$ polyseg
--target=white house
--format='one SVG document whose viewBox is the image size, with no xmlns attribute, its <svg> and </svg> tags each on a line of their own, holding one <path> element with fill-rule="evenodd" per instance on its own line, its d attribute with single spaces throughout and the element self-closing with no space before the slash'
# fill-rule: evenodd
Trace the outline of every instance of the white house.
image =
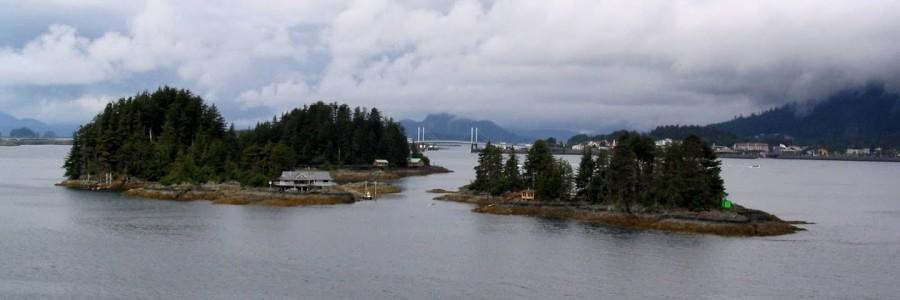
<svg viewBox="0 0 900 300">
<path fill-rule="evenodd" d="M 870 149 L 866 148 L 849 148 L 845 151 L 847 155 L 860 156 L 866 156 L 870 154 Z"/>
<path fill-rule="evenodd" d="M 296 171 L 284 171 L 274 184 L 278 188 L 283 191 L 294 191 L 299 192 L 320 191 L 325 189 L 328 187 L 335 185 L 329 172 L 325 171 L 309 170 L 300 170 Z"/>
</svg>

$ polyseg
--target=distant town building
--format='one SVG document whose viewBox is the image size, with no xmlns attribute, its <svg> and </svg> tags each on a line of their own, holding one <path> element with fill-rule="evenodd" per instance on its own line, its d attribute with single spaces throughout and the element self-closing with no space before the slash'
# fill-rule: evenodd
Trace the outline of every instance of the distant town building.
<svg viewBox="0 0 900 300">
<path fill-rule="evenodd" d="M 768 144 L 764 143 L 736 143 L 733 149 L 737 152 L 768 152 L 769 148 Z"/>
<path fill-rule="evenodd" d="M 320 191 L 326 188 L 335 185 L 329 172 L 325 171 L 309 170 L 299 170 L 297 171 L 284 171 L 274 184 L 278 188 L 283 191 L 307 192 L 314 191 Z"/>
<path fill-rule="evenodd" d="M 389 161 L 384 159 L 375 159 L 373 163 L 373 166 L 376 167 L 388 167 L 389 165 Z"/>
<path fill-rule="evenodd" d="M 805 149 L 799 146 L 787 146 L 783 144 L 779 144 L 779 145 L 773 147 L 773 151 L 772 152 L 776 155 L 780 156 L 781 155 L 800 155 L 804 153 Z"/>
<path fill-rule="evenodd" d="M 731 148 L 726 146 L 714 145 L 712 147 L 715 153 L 726 154 L 735 153 L 735 151 Z"/>
<path fill-rule="evenodd" d="M 825 157 L 829 156 L 830 152 L 827 149 L 819 147 L 820 148 L 813 148 L 809 149 L 806 151 L 807 155 L 815 156 L 820 157 Z"/>
<path fill-rule="evenodd" d="M 606 150 L 615 147 L 617 142 L 613 139 L 614 140 L 607 140 L 589 141 L 585 143 L 578 144 L 571 147 L 574 150 L 582 150 L 587 147 L 595 149 Z"/>
<path fill-rule="evenodd" d="M 666 138 L 667 139 L 657 140 L 655 143 L 657 147 L 666 147 L 674 143 L 674 142 L 672 139 Z"/>
<path fill-rule="evenodd" d="M 871 153 L 869 148 L 849 148 L 846 150 L 846 154 L 852 156 L 867 156 Z"/>
</svg>

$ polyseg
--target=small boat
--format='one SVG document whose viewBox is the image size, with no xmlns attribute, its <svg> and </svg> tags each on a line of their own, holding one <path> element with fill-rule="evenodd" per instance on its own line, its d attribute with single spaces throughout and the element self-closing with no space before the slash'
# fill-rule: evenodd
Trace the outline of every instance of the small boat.
<svg viewBox="0 0 900 300">
<path fill-rule="evenodd" d="M 756 164 L 751 166 L 749 167 L 751 168 L 760 168 L 760 165 Z"/>
<path fill-rule="evenodd" d="M 376 197 L 371 193 L 369 192 L 368 185 L 368 181 L 366 181 L 365 184 L 365 194 L 363 195 L 363 199 L 366 200 L 372 200 Z M 377 180 L 375 183 L 375 188 L 377 192 Z"/>
</svg>

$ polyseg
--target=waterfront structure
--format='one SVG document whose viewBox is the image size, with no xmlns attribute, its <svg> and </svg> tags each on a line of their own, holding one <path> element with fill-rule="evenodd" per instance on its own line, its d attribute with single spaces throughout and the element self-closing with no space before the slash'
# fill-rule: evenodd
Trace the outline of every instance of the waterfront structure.
<svg viewBox="0 0 900 300">
<path fill-rule="evenodd" d="M 756 143 L 736 143 L 733 149 L 737 152 L 768 152 L 769 148 L 768 144 L 755 142 Z"/>
<path fill-rule="evenodd" d="M 411 167 L 423 167 L 425 166 L 424 161 L 420 158 L 409 158 L 408 161 L 408 166 Z"/>
<path fill-rule="evenodd" d="M 529 189 L 521 192 L 521 199 L 527 201 L 532 201 L 535 199 L 534 196 L 534 191 L 530 189 Z"/>
<path fill-rule="evenodd" d="M 846 150 L 846 154 L 852 156 L 866 156 L 870 155 L 870 149 L 866 148 L 849 148 Z"/>
<path fill-rule="evenodd" d="M 813 156 L 820 157 L 825 157 L 829 156 L 830 152 L 827 149 L 823 148 L 817 148 L 809 150 L 808 149 L 807 153 Z"/>
<path fill-rule="evenodd" d="M 776 155 L 802 155 L 805 149 L 799 146 L 787 146 L 783 144 L 779 144 L 778 146 L 773 147 L 773 151 L 772 152 Z"/>
<path fill-rule="evenodd" d="M 373 163 L 373 166 L 376 167 L 388 167 L 389 165 L 389 161 L 385 159 L 375 159 Z"/>
<path fill-rule="evenodd" d="M 311 170 L 299 170 L 295 171 L 284 171 L 274 184 L 280 191 L 302 192 L 321 191 L 334 185 L 332 178 L 329 172 L 325 171 Z"/>
<path fill-rule="evenodd" d="M 713 145 L 712 147 L 715 153 L 724 154 L 728 154 L 735 153 L 735 152 L 732 148 L 725 146 Z"/>
</svg>

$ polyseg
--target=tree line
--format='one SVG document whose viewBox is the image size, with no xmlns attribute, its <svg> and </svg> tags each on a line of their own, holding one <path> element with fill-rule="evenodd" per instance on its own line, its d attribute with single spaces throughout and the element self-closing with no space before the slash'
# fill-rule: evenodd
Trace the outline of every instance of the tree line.
<svg viewBox="0 0 900 300">
<path fill-rule="evenodd" d="M 353 108 L 343 104 L 318 102 L 295 109 L 269 121 L 257 123 L 252 129 L 236 131 L 234 125 L 228 126 L 215 105 L 208 105 L 199 97 L 187 90 L 163 87 L 154 92 L 144 92 L 111 103 L 90 122 L 82 126 L 75 132 L 73 144 L 64 166 L 67 177 L 74 179 L 111 173 L 116 177 L 124 176 L 166 183 L 197 183 L 236 180 L 246 185 L 259 186 L 278 176 L 280 172 L 303 165 L 334 167 L 349 164 L 371 164 L 376 157 L 386 159 L 395 167 L 405 167 L 411 150 L 401 126 L 391 119 L 383 117 L 379 109 Z"/>
<path fill-rule="evenodd" d="M 45 131 L 42 135 L 28 127 L 21 127 L 15 128 L 10 130 L 9 135 L 10 138 L 57 138 L 56 133 L 52 131 Z M 2 133 L 0 133 L 0 136 L 2 136 Z"/>
<path fill-rule="evenodd" d="M 513 166 L 517 164 L 517 156 L 511 152 L 506 162 L 502 164 L 502 150 L 489 144 L 479 156 L 475 179 L 469 186 L 470 190 L 498 195 L 528 189 L 534 190 L 536 200 L 547 202 L 574 202 L 609 205 L 621 210 L 630 211 L 635 208 L 681 208 L 700 210 L 716 207 L 725 195 L 724 183 L 720 176 L 721 168 L 714 151 L 697 136 L 688 136 L 683 140 L 664 147 L 657 147 L 651 137 L 626 132 L 617 137 L 617 146 L 608 151 L 588 148 L 584 150 L 577 173 L 573 173 L 572 168 L 566 161 L 554 158 L 545 141 L 537 140 L 527 154 L 522 172 Z"/>
</svg>

